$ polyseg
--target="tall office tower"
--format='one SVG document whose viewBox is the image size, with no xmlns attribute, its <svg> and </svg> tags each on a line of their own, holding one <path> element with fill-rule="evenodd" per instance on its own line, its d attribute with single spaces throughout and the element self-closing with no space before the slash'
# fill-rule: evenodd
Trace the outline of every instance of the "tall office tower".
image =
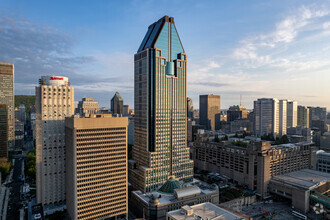
<svg viewBox="0 0 330 220">
<path fill-rule="evenodd" d="M 0 161 L 7 160 L 8 156 L 8 114 L 8 110 L 7 105 L 1 104 L 0 105 Z"/>
<path fill-rule="evenodd" d="M 302 126 L 306 128 L 307 128 L 311 127 L 309 125 L 309 108 L 305 106 L 298 106 L 297 122 L 298 126 Z"/>
<path fill-rule="evenodd" d="M 200 125 L 203 125 L 205 129 L 210 130 L 218 130 L 219 128 L 218 124 L 220 124 L 220 95 L 215 95 L 212 94 L 208 95 L 200 95 L 199 102 L 199 121 Z"/>
<path fill-rule="evenodd" d="M 99 114 L 97 115 L 91 114 L 89 118 L 66 118 L 65 122 L 66 161 L 66 198 L 66 206 L 71 219 L 104 219 L 127 214 L 128 210 L 127 173 L 127 133 L 128 117 L 111 117 L 111 114 Z"/>
<path fill-rule="evenodd" d="M 133 161 L 130 161 L 130 182 L 134 188 L 143 192 L 148 192 L 156 190 L 166 181 L 170 179 L 185 182 L 193 181 L 193 161 L 189 159 L 189 149 L 187 146 L 187 139 L 186 132 L 187 126 L 186 83 L 187 58 L 176 29 L 173 17 L 165 16 L 150 26 L 137 52 L 134 56 L 134 77 L 135 83 L 134 88 L 135 116 L 134 120 L 135 126 L 135 130 L 133 154 Z"/>
<path fill-rule="evenodd" d="M 122 115 L 123 113 L 123 100 L 119 93 L 117 91 L 111 100 L 111 110 L 112 114 L 117 114 Z"/>
<path fill-rule="evenodd" d="M 261 99 L 256 100 L 258 101 L 254 101 L 254 129 L 255 135 L 261 136 L 265 134 L 270 134 L 279 135 L 279 101 L 278 99 L 270 98 L 263 98 Z"/>
<path fill-rule="evenodd" d="M 82 101 L 79 101 L 78 106 L 76 112 L 82 116 L 83 117 L 87 117 L 91 114 L 99 113 L 97 112 L 100 111 L 100 110 L 98 102 L 93 99 L 95 98 L 82 98 Z"/>
<path fill-rule="evenodd" d="M 123 116 L 128 116 L 129 114 L 129 105 L 123 105 Z"/>
<path fill-rule="evenodd" d="M 297 126 L 298 112 L 298 108 L 297 101 L 293 101 L 289 100 L 287 103 L 287 126 L 288 128 L 292 127 L 296 127 Z"/>
<path fill-rule="evenodd" d="M 57 203 L 59 205 L 65 201 L 65 117 L 69 117 L 74 114 L 74 90 L 70 85 L 70 83 L 67 77 L 57 76 L 42 76 L 39 80 L 40 85 L 36 87 L 36 101 L 35 105 L 36 109 L 36 160 L 37 168 L 36 172 L 37 196 L 37 202 L 45 205 Z"/>
<path fill-rule="evenodd" d="M 8 139 L 7 137 L 8 143 L 8 149 L 9 151 L 14 150 L 15 142 L 14 144 L 15 136 L 15 128 L 14 97 L 14 64 L 10 63 L 4 63 L 0 62 L 0 104 L 6 105 L 7 107 L 7 119 L 8 133 L 7 131 Z"/>
<path fill-rule="evenodd" d="M 15 111 L 15 119 L 19 120 L 20 121 L 25 123 L 26 119 L 26 111 L 25 106 L 24 104 L 20 104 L 18 108 L 16 106 Z"/>
<path fill-rule="evenodd" d="M 193 100 L 191 98 L 187 97 L 187 117 L 192 119 L 193 117 L 193 112 L 194 111 L 193 104 Z"/>
<path fill-rule="evenodd" d="M 287 100 L 279 100 L 279 136 L 281 136 L 286 135 L 287 131 Z"/>
<path fill-rule="evenodd" d="M 231 106 L 227 112 L 227 121 L 229 122 L 233 121 L 237 119 L 240 119 L 247 118 L 247 111 L 245 107 L 243 106 L 237 105 L 233 105 L 235 106 Z"/>
</svg>

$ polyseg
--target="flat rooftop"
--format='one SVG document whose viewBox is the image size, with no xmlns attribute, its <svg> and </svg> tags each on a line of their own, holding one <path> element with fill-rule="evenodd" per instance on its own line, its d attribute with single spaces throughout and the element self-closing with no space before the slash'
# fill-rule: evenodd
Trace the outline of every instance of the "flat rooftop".
<svg viewBox="0 0 330 220">
<path fill-rule="evenodd" d="M 321 172 L 313 170 L 308 169 L 304 169 L 302 170 L 296 171 L 276 176 L 271 179 L 271 181 L 281 182 L 284 184 L 288 184 L 302 188 L 307 190 L 311 190 L 326 182 L 330 181 L 330 173 Z"/>
<path fill-rule="evenodd" d="M 189 207 L 190 209 L 188 210 L 192 210 L 193 213 L 189 215 L 185 214 L 185 212 L 180 209 L 168 212 L 168 216 L 169 216 L 174 219 L 179 220 L 191 220 L 202 219 L 223 220 L 231 220 L 244 219 L 244 218 L 229 211 L 219 207 L 211 203 L 207 202 L 205 203 L 194 205 Z"/>
</svg>

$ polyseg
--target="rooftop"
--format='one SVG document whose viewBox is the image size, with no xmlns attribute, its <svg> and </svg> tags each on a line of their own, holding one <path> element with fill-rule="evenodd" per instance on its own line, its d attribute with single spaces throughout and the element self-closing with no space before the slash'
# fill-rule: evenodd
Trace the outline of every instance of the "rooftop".
<svg viewBox="0 0 330 220">
<path fill-rule="evenodd" d="M 307 190 L 311 190 L 326 182 L 330 181 L 330 174 L 313 170 L 308 169 L 304 169 L 302 170 L 296 171 L 289 173 L 284 174 L 273 177 L 271 181 L 282 182 L 282 183 L 291 185 L 302 188 Z"/>
<path fill-rule="evenodd" d="M 168 217 L 169 215 L 172 219 L 183 220 L 207 219 L 222 220 L 230 220 L 243 219 L 245 218 L 217 206 L 211 203 L 208 202 L 200 204 L 191 206 L 185 206 L 181 209 L 168 212 Z"/>
</svg>

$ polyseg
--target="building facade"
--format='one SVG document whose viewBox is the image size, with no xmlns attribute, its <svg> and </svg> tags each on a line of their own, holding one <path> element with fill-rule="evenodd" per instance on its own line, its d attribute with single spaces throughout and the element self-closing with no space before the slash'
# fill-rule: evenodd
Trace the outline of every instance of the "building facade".
<svg viewBox="0 0 330 220">
<path fill-rule="evenodd" d="M 322 172 L 330 173 L 330 152 L 326 152 L 323 150 L 319 150 L 318 152 L 317 150 L 317 155 L 316 170 Z"/>
<path fill-rule="evenodd" d="M 262 197 L 268 197 L 267 185 L 271 177 L 298 170 L 308 168 L 315 169 L 316 159 L 316 150 L 317 148 L 310 143 L 302 143 L 271 146 L 269 142 L 256 142 L 250 143 L 247 147 L 237 146 L 229 142 L 222 142 L 218 143 L 214 142 L 202 142 L 198 141 L 194 143 L 193 150 L 193 159 L 195 163 L 195 167 L 200 170 L 205 170 L 227 176 L 228 177 L 238 184 L 247 186 L 250 190 L 255 190 L 257 194 Z"/>
<path fill-rule="evenodd" d="M 258 101 L 254 101 L 254 131 L 255 135 L 260 136 L 271 133 L 275 135 L 279 135 L 279 100 L 277 99 L 272 98 L 266 99 L 268 98 L 263 98 L 261 99 L 256 100 Z"/>
<path fill-rule="evenodd" d="M 310 127 L 309 120 L 310 122 L 309 117 L 310 113 L 309 112 L 309 108 L 304 106 L 298 106 L 298 111 L 297 122 L 298 126 L 302 126 L 308 128 Z"/>
<path fill-rule="evenodd" d="M 87 117 L 91 114 L 95 114 L 99 112 L 100 110 L 98 102 L 93 99 L 95 98 L 83 98 L 82 101 L 79 101 L 78 106 L 76 112 L 76 113 L 81 114 L 79 115 L 83 117 Z"/>
<path fill-rule="evenodd" d="M 299 124 L 297 123 L 298 117 L 298 105 L 297 101 L 293 101 L 289 100 L 287 102 L 287 126 L 288 128 L 293 127 L 295 127 Z"/>
<path fill-rule="evenodd" d="M 0 160 L 3 161 L 3 160 L 6 161 L 8 157 L 8 118 L 7 113 L 8 115 L 8 110 L 7 105 L 3 104 L 0 104 Z"/>
<path fill-rule="evenodd" d="M 235 106 L 232 106 L 228 109 L 227 114 L 227 121 L 230 122 L 231 122 L 237 119 L 243 119 L 247 118 L 247 113 L 248 113 L 245 107 L 243 106 L 237 105 L 233 105 Z"/>
<path fill-rule="evenodd" d="M 216 95 L 210 94 L 212 95 L 200 95 L 199 108 L 199 124 L 204 126 L 206 130 L 216 130 L 220 129 L 220 102 L 221 100 L 220 95 Z"/>
<path fill-rule="evenodd" d="M 22 150 L 22 149 L 24 146 L 24 122 L 23 122 L 19 120 L 15 120 L 15 150 Z"/>
<path fill-rule="evenodd" d="M 123 105 L 123 116 L 128 116 L 129 114 L 129 105 Z"/>
<path fill-rule="evenodd" d="M 66 206 L 71 219 L 103 219 L 127 214 L 128 210 L 127 183 L 127 133 L 128 117 L 113 117 L 109 114 L 101 115 L 92 115 L 88 118 L 66 118 L 65 122 L 66 146 L 67 151 L 66 156 L 66 192 Z"/>
<path fill-rule="evenodd" d="M 112 114 L 116 114 L 121 115 L 123 114 L 123 100 L 119 93 L 117 91 L 111 100 L 111 110 Z"/>
<path fill-rule="evenodd" d="M 8 150 L 10 151 L 14 150 L 15 142 L 15 128 L 14 97 L 14 64 L 10 63 L 0 63 L 0 104 L 5 105 L 6 105 L 7 109 L 7 120 L 8 132 L 7 131 L 8 138 L 7 136 L 8 144 Z"/>
<path fill-rule="evenodd" d="M 194 118 L 193 112 L 194 112 L 193 104 L 193 100 L 191 98 L 187 97 L 187 118 L 192 118 L 190 119 Z"/>
<path fill-rule="evenodd" d="M 37 180 L 36 182 L 37 188 L 37 202 L 43 205 L 64 203 L 65 199 L 65 126 L 65 118 L 74 115 L 74 90 L 70 85 L 70 83 L 67 77 L 57 76 L 42 76 L 39 81 L 39 86 L 36 87 L 36 101 L 35 105 L 36 111 L 36 173 Z"/>
<path fill-rule="evenodd" d="M 287 100 L 279 100 L 279 136 L 281 136 L 286 135 L 287 131 Z"/>
<path fill-rule="evenodd" d="M 187 107 L 186 102 L 187 58 L 176 29 L 174 22 L 174 18 L 166 16 L 149 26 L 148 30 L 137 52 L 134 56 L 134 105 L 135 114 L 134 119 L 135 133 L 134 137 L 133 160 L 131 160 L 129 165 L 130 177 L 130 182 L 134 188 L 144 192 L 154 191 L 161 187 L 163 183 L 171 177 L 179 180 L 183 182 L 188 182 L 192 180 L 193 176 L 193 162 L 189 157 L 189 149 L 187 146 Z"/>
</svg>

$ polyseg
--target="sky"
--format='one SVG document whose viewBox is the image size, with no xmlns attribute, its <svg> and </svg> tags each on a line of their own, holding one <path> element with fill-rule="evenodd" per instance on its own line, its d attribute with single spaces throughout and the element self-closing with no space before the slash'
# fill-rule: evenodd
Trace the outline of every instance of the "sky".
<svg viewBox="0 0 330 220">
<path fill-rule="evenodd" d="M 0 62 L 11 62 L 15 64 L 15 94 L 34 95 L 38 79 L 43 75 L 54 75 L 67 76 L 75 90 L 75 100 L 79 101 L 83 97 L 93 97 L 104 107 L 110 108 L 110 100 L 117 90 L 129 106 L 134 109 L 133 59 L 149 25 L 165 15 L 174 17 L 176 26 L 188 59 L 187 84 L 187 95 L 193 99 L 195 109 L 199 108 L 199 94 L 221 94 L 221 109 L 240 103 L 248 108 L 253 108 L 253 101 L 259 98 L 272 98 L 297 100 L 299 105 L 324 106 L 330 109 L 330 1 L 280 0 L 265 1 L 261 0 L 205 1 L 133 0 L 114 1 L 106 0 L 39 1 L 0 0 Z"/>
</svg>

